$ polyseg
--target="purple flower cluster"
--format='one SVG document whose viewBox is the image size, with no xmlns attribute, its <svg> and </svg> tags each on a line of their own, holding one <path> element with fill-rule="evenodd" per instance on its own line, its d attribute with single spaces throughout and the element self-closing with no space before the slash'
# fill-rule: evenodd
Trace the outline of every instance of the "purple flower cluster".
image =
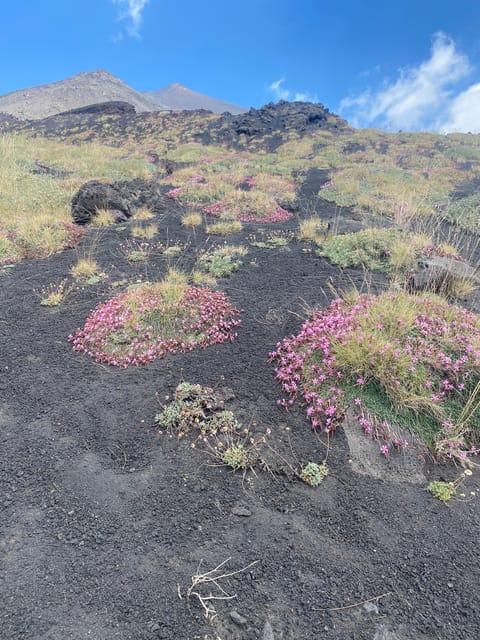
<svg viewBox="0 0 480 640">
<path fill-rule="evenodd" d="M 346 398 L 347 390 L 358 387 L 358 396 L 367 382 L 372 382 L 391 400 L 396 390 L 409 389 L 437 407 L 439 416 L 453 397 L 465 402 L 467 392 L 480 376 L 480 318 L 462 308 L 457 308 L 437 299 L 411 297 L 411 307 L 416 310 L 415 317 L 408 322 L 399 314 L 393 319 L 384 317 L 385 303 L 394 307 L 396 294 L 391 293 L 380 296 L 361 295 L 353 305 L 341 300 L 335 300 L 324 310 L 315 312 L 310 320 L 304 323 L 299 333 L 278 343 L 269 358 L 277 363 L 276 376 L 287 396 L 280 404 L 290 406 L 298 397 L 303 397 L 312 426 L 328 432 L 334 431 L 342 422 L 350 401 Z M 366 416 L 359 396 L 354 404 L 358 419 L 366 432 L 374 436 L 386 446 L 387 440 L 397 448 L 402 446 L 392 438 L 390 425 Z M 348 350 L 350 344 L 355 350 L 360 343 L 365 362 L 359 364 L 360 371 L 341 368 L 336 361 L 339 350 Z M 417 387 L 409 387 L 412 383 L 410 378 L 416 379 Z M 389 455 L 384 446 L 383 455 Z M 444 428 L 439 420 L 439 430 Z"/>
<path fill-rule="evenodd" d="M 180 186 L 181 187 L 174 188 L 168 191 L 166 194 L 167 197 L 176 201 L 178 201 L 180 195 L 184 189 L 184 187 Z"/>
<path fill-rule="evenodd" d="M 355 411 L 354 415 L 355 419 L 360 425 L 366 435 L 371 437 L 375 441 L 379 442 L 380 448 L 380 452 L 384 457 L 388 458 L 393 447 L 397 451 L 405 450 L 411 446 L 410 442 L 396 434 L 390 424 L 385 420 L 380 420 L 362 407 L 362 402 L 360 398 L 355 398 L 354 403 Z"/>
<path fill-rule="evenodd" d="M 239 311 L 230 305 L 224 293 L 207 288 L 192 287 L 186 288 L 185 294 L 181 300 L 174 302 L 165 301 L 160 291 L 153 286 L 144 286 L 141 294 L 134 305 L 129 291 L 113 298 L 97 307 L 87 319 L 85 325 L 69 337 L 75 351 L 84 352 L 97 361 L 120 367 L 144 364 L 171 353 L 190 351 L 198 347 L 204 347 L 234 339 L 237 335 L 234 329 L 240 325 Z"/>
<path fill-rule="evenodd" d="M 219 217 L 228 210 L 227 205 L 222 201 L 217 201 L 203 207 L 203 212 L 207 214 L 215 217 Z"/>
<path fill-rule="evenodd" d="M 260 216 L 257 212 L 250 212 L 246 211 L 241 213 L 239 217 L 241 222 L 252 222 L 273 223 L 286 221 L 292 217 L 291 213 L 277 204 L 272 210 Z"/>
<path fill-rule="evenodd" d="M 417 250 L 417 258 L 434 257 L 446 257 L 460 262 L 467 263 L 468 261 L 460 255 L 454 254 L 449 253 L 443 250 L 439 246 L 435 245 L 427 245 Z"/>
<path fill-rule="evenodd" d="M 327 188 L 333 185 L 334 184 L 333 180 L 328 180 L 319 187 L 319 190 L 322 190 Z"/>
<path fill-rule="evenodd" d="M 256 211 L 243 211 L 235 217 L 242 222 L 254 222 L 271 223 L 282 222 L 291 218 L 292 214 L 288 211 L 279 205 L 274 205 L 270 211 L 262 214 Z M 218 201 L 203 207 L 203 212 L 213 216 L 218 217 L 227 212 L 229 209 L 228 205 L 222 201 Z"/>
</svg>

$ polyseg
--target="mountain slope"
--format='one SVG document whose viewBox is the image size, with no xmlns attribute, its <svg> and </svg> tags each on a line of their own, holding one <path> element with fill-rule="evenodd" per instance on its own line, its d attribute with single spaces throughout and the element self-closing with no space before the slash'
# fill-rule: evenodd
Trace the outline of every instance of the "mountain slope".
<svg viewBox="0 0 480 640">
<path fill-rule="evenodd" d="M 158 104 L 151 100 L 148 96 L 134 90 L 117 77 L 104 70 L 98 70 L 91 72 L 83 72 L 61 81 L 42 85 L 9 93 L 0 97 L 0 112 L 7 113 L 23 119 L 41 119 L 65 111 L 97 103 L 112 101 L 128 102 L 133 105 L 138 112 L 155 111 L 159 109 Z"/>
<path fill-rule="evenodd" d="M 173 83 L 159 90 L 150 92 L 142 92 L 144 96 L 153 101 L 161 108 L 166 106 L 169 109 L 184 109 L 188 110 L 201 109 L 205 109 L 217 113 L 229 112 L 234 115 L 248 111 L 244 107 L 216 99 L 191 90 L 184 86 L 178 83 Z"/>
</svg>

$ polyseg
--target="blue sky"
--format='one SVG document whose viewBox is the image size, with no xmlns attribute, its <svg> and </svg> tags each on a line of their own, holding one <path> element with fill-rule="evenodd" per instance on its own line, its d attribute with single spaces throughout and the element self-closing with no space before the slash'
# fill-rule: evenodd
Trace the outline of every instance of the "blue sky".
<svg viewBox="0 0 480 640">
<path fill-rule="evenodd" d="M 217 0 L 171 2 L 167 0 L 3 0 L 0 23 L 0 94 L 61 79 L 82 71 L 106 69 L 138 90 L 155 90 L 175 81 L 199 92 L 249 107 L 284 98 L 317 100 L 355 125 L 395 130 L 480 131 L 480 2 L 476 0 L 336 0 L 241 0 L 235 3 Z"/>
</svg>

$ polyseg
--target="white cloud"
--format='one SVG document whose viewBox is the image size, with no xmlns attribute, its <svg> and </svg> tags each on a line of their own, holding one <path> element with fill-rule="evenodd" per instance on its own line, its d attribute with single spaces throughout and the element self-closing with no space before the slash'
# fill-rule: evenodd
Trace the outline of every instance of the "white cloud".
<svg viewBox="0 0 480 640">
<path fill-rule="evenodd" d="M 140 30 L 143 20 L 142 12 L 150 0 L 112 0 L 113 4 L 119 5 L 120 9 L 118 19 L 126 22 L 125 29 L 127 35 L 131 37 L 138 38 L 140 37 Z M 123 32 L 116 37 L 116 41 L 123 39 Z"/>
<path fill-rule="evenodd" d="M 318 102 L 318 97 L 307 92 L 294 92 L 282 86 L 286 79 L 282 78 L 278 80 L 271 83 L 268 88 L 271 93 L 276 100 L 295 101 L 299 101 Z"/>
<path fill-rule="evenodd" d="M 446 129 L 446 123 L 451 122 L 463 126 L 468 111 L 473 117 L 475 95 L 478 99 L 478 85 L 474 85 L 465 92 L 455 95 L 454 87 L 472 71 L 467 56 L 457 51 L 455 42 L 442 32 L 434 35 L 430 58 L 416 67 L 400 69 L 398 79 L 394 81 L 385 81 L 379 90 L 368 89 L 361 94 L 343 99 L 340 104 L 339 112 L 355 126 L 374 126 L 392 130 Z"/>
<path fill-rule="evenodd" d="M 440 123 L 438 128 L 442 133 L 455 132 L 461 132 L 480 133 L 480 82 L 471 86 L 465 91 L 459 94 L 451 103 L 447 119 Z"/>
</svg>

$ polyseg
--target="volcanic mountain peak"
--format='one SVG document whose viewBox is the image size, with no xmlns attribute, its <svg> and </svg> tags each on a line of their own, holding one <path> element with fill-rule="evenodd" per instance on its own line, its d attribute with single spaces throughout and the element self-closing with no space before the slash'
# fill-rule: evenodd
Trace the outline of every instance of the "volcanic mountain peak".
<svg viewBox="0 0 480 640">
<path fill-rule="evenodd" d="M 121 102 L 131 104 L 137 112 L 143 112 L 165 110 L 192 110 L 203 109 L 218 113 L 229 112 L 234 115 L 246 112 L 245 108 L 195 92 L 177 82 L 171 84 L 157 91 L 147 92 L 136 91 L 110 72 L 102 69 L 92 71 L 82 72 L 60 81 L 14 91 L 0 97 L 0 112 L 14 116 L 21 119 L 34 120 L 42 119 L 60 113 L 67 112 L 95 104 L 111 102 Z"/>
<path fill-rule="evenodd" d="M 244 107 L 228 102 L 207 96 L 192 90 L 177 82 L 175 82 L 157 91 L 143 92 L 144 95 L 154 102 L 160 107 L 166 107 L 170 109 L 183 109 L 187 110 L 200 109 L 205 109 L 217 113 L 230 112 L 233 116 L 247 111 Z"/>
<path fill-rule="evenodd" d="M 7 113 L 23 119 L 41 119 L 62 112 L 97 103 L 102 103 L 112 101 L 127 102 L 133 105 L 137 111 L 155 111 L 160 107 L 142 93 L 136 91 L 114 75 L 104 70 L 95 70 L 88 72 L 82 72 L 64 80 L 12 92 L 0 97 L 0 112 Z"/>
</svg>

